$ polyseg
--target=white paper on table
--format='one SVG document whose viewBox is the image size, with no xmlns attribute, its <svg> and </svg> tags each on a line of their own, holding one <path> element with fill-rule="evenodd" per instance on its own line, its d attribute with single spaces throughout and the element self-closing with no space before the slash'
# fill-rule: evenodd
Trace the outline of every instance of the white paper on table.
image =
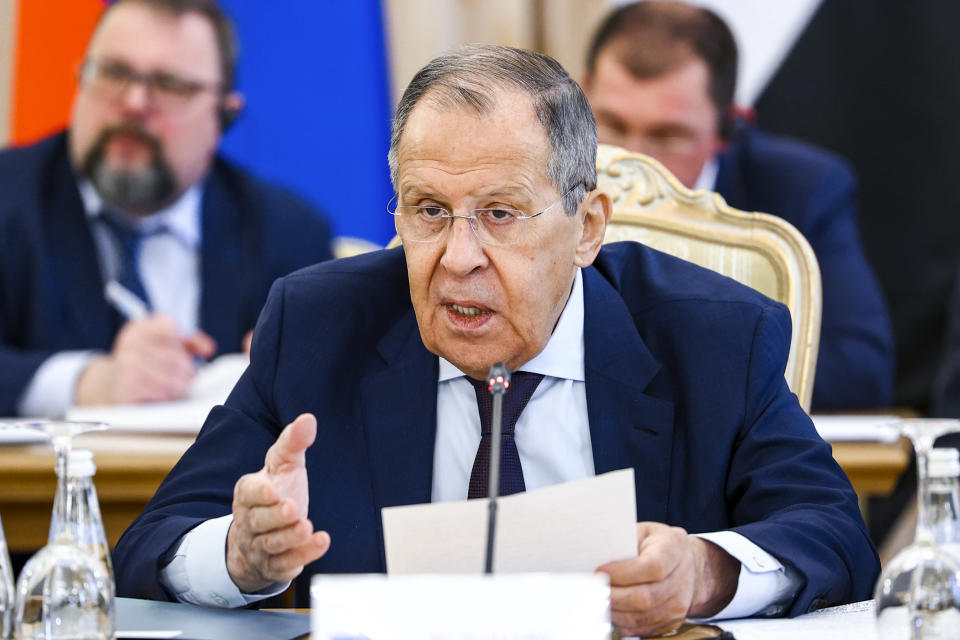
<svg viewBox="0 0 960 640">
<path fill-rule="evenodd" d="M 9 419 L 0 423 L 0 445 L 7 444 L 23 444 L 44 443 L 48 442 L 47 436 L 43 433 L 35 429 L 14 426 L 17 419 Z M 30 420 L 30 418 L 24 418 L 24 420 Z"/>
<path fill-rule="evenodd" d="M 175 402 L 77 407 L 73 407 L 66 412 L 66 419 L 78 421 L 98 421 L 107 423 L 115 430 L 131 430 L 141 432 L 152 432 L 196 434 L 213 407 L 224 402 L 244 371 L 249 361 L 245 354 L 226 354 L 200 367 L 190 389 L 187 399 Z"/>
<path fill-rule="evenodd" d="M 591 572 L 604 563 L 635 556 L 637 551 L 635 494 L 633 469 L 624 469 L 581 480 L 551 486 L 498 499 L 497 528 L 494 561 L 494 572 Z M 386 508 L 382 510 L 387 569 L 390 574 L 422 573 L 478 573 L 483 572 L 488 512 L 488 499 L 472 500 Z"/>
<path fill-rule="evenodd" d="M 900 433 L 897 425 L 901 419 L 891 415 L 837 415 L 819 414 L 811 416 L 815 427 L 820 436 L 825 440 L 835 442 L 849 441 L 894 442 L 899 439 Z"/>
<path fill-rule="evenodd" d="M 853 638 L 860 640 L 874 640 L 879 637 L 876 624 L 873 601 L 865 601 L 821 610 L 789 619 L 758 619 L 722 620 L 713 623 L 730 632 L 739 640 L 768 640 L 773 637 L 779 640 L 849 640 Z M 907 621 L 904 619 L 904 637 L 907 636 Z"/>
<path fill-rule="evenodd" d="M 247 355 L 239 353 L 221 355 L 199 368 L 197 374 L 190 387 L 188 398 L 194 401 L 211 401 L 215 404 L 222 404 L 230 393 L 249 363 L 249 359 Z"/>
</svg>

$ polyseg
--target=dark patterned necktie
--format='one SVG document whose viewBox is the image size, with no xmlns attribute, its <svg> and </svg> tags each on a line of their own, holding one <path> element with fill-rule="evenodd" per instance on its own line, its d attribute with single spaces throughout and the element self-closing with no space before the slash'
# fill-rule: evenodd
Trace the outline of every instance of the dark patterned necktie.
<svg viewBox="0 0 960 640">
<path fill-rule="evenodd" d="M 521 413 L 544 376 L 526 372 L 516 372 L 511 375 L 509 387 L 503 397 L 502 433 L 501 438 L 501 463 L 499 479 L 499 495 L 508 495 L 525 491 L 525 486 L 520 459 L 514 436 L 515 425 Z M 492 398 L 486 381 L 478 381 L 468 378 L 475 390 L 481 424 L 481 440 L 475 459 L 469 483 L 468 498 L 488 497 L 491 441 Z"/>
<path fill-rule="evenodd" d="M 111 231 L 116 241 L 118 250 L 118 257 L 116 281 L 146 304 L 147 308 L 152 308 L 142 280 L 139 262 L 142 245 L 145 238 L 166 231 L 162 226 L 152 232 L 146 232 L 109 213 L 104 213 L 99 217 Z"/>
</svg>

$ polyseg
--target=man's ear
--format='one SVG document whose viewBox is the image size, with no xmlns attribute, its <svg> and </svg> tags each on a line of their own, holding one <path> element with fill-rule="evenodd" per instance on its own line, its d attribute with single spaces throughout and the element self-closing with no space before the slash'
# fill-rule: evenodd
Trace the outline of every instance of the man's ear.
<svg viewBox="0 0 960 640">
<path fill-rule="evenodd" d="M 242 111 L 245 105 L 245 97 L 241 92 L 233 91 L 223 96 L 221 100 L 219 110 L 219 117 L 221 133 L 227 130 L 233 122 Z"/>
<path fill-rule="evenodd" d="M 586 195 L 580 207 L 578 214 L 583 216 L 580 236 L 576 251 L 575 264 L 581 268 L 589 266 L 594 260 L 602 244 L 606 228 L 612 212 L 611 202 L 608 194 L 599 189 L 595 189 Z"/>
</svg>

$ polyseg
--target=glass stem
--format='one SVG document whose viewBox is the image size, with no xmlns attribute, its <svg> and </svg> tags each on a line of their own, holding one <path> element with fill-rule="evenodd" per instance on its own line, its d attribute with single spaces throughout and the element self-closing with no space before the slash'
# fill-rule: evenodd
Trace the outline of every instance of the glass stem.
<svg viewBox="0 0 960 640">
<path fill-rule="evenodd" d="M 54 522 L 50 530 L 48 543 L 52 544 L 56 539 L 69 532 L 69 504 L 70 498 L 68 485 L 69 481 L 68 469 L 69 447 L 57 446 L 56 450 L 57 460 L 57 494 L 55 500 L 56 509 L 54 515 Z"/>
<path fill-rule="evenodd" d="M 915 535 L 915 542 L 927 544 L 934 544 L 934 536 L 930 521 L 930 484 L 928 476 L 928 460 L 930 448 L 922 447 L 917 447 L 916 452 L 918 481 L 917 494 L 917 525 Z"/>
</svg>

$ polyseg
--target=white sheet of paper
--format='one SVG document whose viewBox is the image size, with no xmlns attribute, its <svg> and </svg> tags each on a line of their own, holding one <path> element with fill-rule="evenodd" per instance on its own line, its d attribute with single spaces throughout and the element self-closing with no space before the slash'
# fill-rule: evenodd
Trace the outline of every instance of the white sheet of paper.
<svg viewBox="0 0 960 640">
<path fill-rule="evenodd" d="M 637 550 L 635 489 L 632 469 L 625 469 L 589 478 L 499 498 L 494 563 L 494 572 L 591 572 L 604 563 L 634 556 Z M 475 500 L 384 508 L 382 512 L 387 568 L 389 574 L 430 573 L 479 573 L 483 570 L 489 500 Z"/>
<path fill-rule="evenodd" d="M 190 434 L 198 433 L 209 412 L 218 403 L 184 401 L 179 402 L 79 407 L 68 410 L 66 414 L 66 420 L 105 422 L 114 431 L 123 431 Z"/>
<path fill-rule="evenodd" d="M 191 384 L 189 395 L 190 400 L 199 401 L 208 400 L 216 404 L 222 404 L 230 393 L 249 363 L 249 359 L 245 354 L 239 353 L 221 355 L 199 368 L 196 376 Z"/>
<path fill-rule="evenodd" d="M 200 368 L 193 382 L 187 399 L 176 402 L 80 407 L 73 407 L 66 412 L 66 419 L 80 421 L 99 421 L 107 423 L 115 430 L 128 430 L 142 432 L 197 434 L 208 414 L 213 407 L 224 402 L 248 364 L 248 358 L 242 354 L 226 354 L 215 359 Z"/>
<path fill-rule="evenodd" d="M 852 441 L 885 442 L 895 442 L 900 438 L 900 432 L 896 425 L 900 422 L 900 418 L 890 415 L 840 415 L 819 414 L 811 416 L 816 430 L 824 440 L 833 442 Z"/>
<path fill-rule="evenodd" d="M 44 434 L 36 430 L 28 428 L 15 426 L 16 418 L 0 421 L 0 445 L 5 444 L 20 444 L 47 443 L 48 439 Z M 24 419 L 29 421 L 29 418 Z"/>
</svg>

